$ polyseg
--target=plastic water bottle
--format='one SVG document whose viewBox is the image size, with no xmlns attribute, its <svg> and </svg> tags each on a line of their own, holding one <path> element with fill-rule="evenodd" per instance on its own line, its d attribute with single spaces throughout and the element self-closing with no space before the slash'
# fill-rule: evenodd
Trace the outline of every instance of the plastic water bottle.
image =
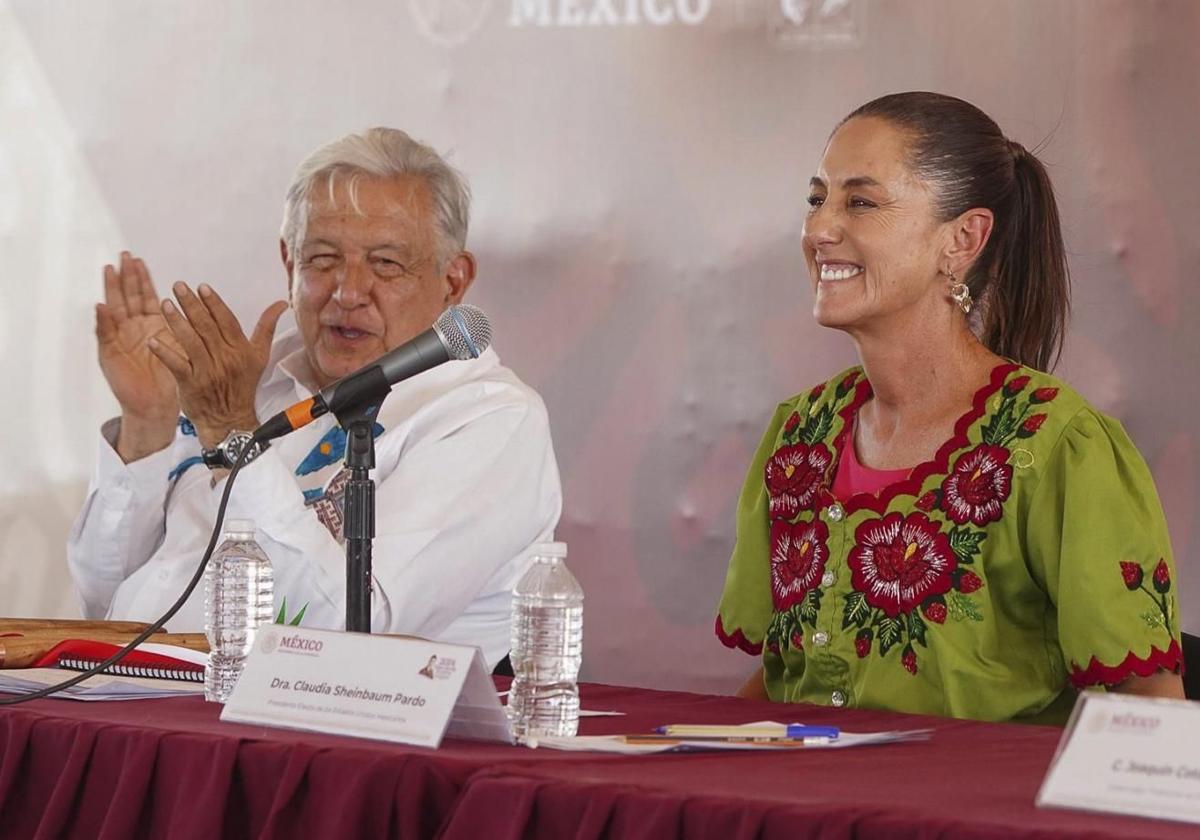
<svg viewBox="0 0 1200 840">
<path fill-rule="evenodd" d="M 253 521 L 234 519 L 225 523 L 224 540 L 211 558 L 206 572 L 205 629 L 210 648 L 209 662 L 205 669 L 205 696 L 208 701 L 225 702 L 233 690 L 242 671 L 245 658 L 252 648 L 258 627 L 271 621 L 273 605 L 273 571 L 268 557 L 254 538 L 255 527 Z"/>
<path fill-rule="evenodd" d="M 567 549 L 566 543 L 556 542 L 535 545 L 533 563 L 513 591 L 510 656 L 514 673 L 508 700 L 508 713 L 515 735 L 524 738 L 543 736 L 573 737 L 578 729 L 579 703 L 577 679 L 582 659 L 582 625 L 583 591 L 565 564 Z"/>
</svg>

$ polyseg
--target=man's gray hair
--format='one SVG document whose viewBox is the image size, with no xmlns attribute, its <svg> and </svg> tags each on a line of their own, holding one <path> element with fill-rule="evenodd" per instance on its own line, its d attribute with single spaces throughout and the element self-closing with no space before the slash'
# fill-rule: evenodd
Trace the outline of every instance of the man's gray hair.
<svg viewBox="0 0 1200 840">
<path fill-rule="evenodd" d="M 298 246 L 303 236 L 312 188 L 320 180 L 326 181 L 332 199 L 337 175 L 346 174 L 351 205 L 358 211 L 357 188 L 361 177 L 392 177 L 405 175 L 423 178 L 432 195 L 436 225 L 436 258 L 439 272 L 449 258 L 464 250 L 469 221 L 470 191 L 463 176 L 430 147 L 417 141 L 401 130 L 375 126 L 360 134 L 349 134 L 314 151 L 299 165 L 286 195 L 281 235 L 293 260 L 298 259 Z"/>
</svg>

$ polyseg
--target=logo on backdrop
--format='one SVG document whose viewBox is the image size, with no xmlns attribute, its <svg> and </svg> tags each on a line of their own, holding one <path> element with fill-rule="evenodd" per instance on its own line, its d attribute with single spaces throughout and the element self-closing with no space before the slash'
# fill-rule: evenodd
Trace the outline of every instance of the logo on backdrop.
<svg viewBox="0 0 1200 840">
<path fill-rule="evenodd" d="M 492 0 L 408 0 L 408 4 L 420 32 L 429 40 L 442 46 L 453 46 L 466 42 L 482 24 L 489 12 Z"/>
<path fill-rule="evenodd" d="M 408 0 L 408 6 L 420 32 L 430 41 L 445 46 L 455 46 L 466 42 L 482 27 L 494 4 L 502 7 L 505 25 L 510 29 L 604 27 L 696 27 L 709 20 L 715 6 L 722 8 L 713 0 Z M 848 45 L 856 44 L 861 36 L 866 0 L 736 0 L 735 18 L 740 22 L 765 20 L 770 40 L 781 46 L 807 45 L 817 42 Z"/>
<path fill-rule="evenodd" d="M 857 44 L 861 37 L 864 24 L 865 0 L 779 0 L 771 5 L 773 14 L 769 15 L 768 28 L 773 41 L 780 46 L 794 47 L 818 44 L 851 46 Z"/>
</svg>

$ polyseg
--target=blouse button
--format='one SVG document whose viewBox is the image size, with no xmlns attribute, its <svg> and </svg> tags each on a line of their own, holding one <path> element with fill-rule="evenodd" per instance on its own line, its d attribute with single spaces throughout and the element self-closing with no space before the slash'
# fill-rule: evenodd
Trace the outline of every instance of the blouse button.
<svg viewBox="0 0 1200 840">
<path fill-rule="evenodd" d="M 845 705 L 847 700 L 846 695 L 841 691 L 834 691 L 831 696 L 831 704 L 836 707 L 841 707 Z"/>
<path fill-rule="evenodd" d="M 821 647 L 825 646 L 829 640 L 828 634 L 820 630 L 813 635 L 813 641 L 816 646 Z"/>
<path fill-rule="evenodd" d="M 842 521 L 846 513 L 840 504 L 835 502 L 828 507 L 827 512 L 828 518 L 835 523 Z"/>
<path fill-rule="evenodd" d="M 836 577 L 832 570 L 826 570 L 823 575 L 821 581 L 822 587 L 827 588 L 831 586 L 835 583 Z"/>
</svg>

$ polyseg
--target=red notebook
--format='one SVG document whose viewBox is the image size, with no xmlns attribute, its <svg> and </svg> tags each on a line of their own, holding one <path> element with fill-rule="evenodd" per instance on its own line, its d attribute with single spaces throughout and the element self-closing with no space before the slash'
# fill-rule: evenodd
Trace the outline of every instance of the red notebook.
<svg viewBox="0 0 1200 840">
<path fill-rule="evenodd" d="M 207 654 L 173 645 L 143 643 L 119 662 L 106 669 L 104 673 L 126 676 L 169 679 L 204 682 L 204 664 Z M 81 671 L 90 669 L 116 653 L 121 647 L 109 643 L 79 639 L 60 642 L 35 663 L 33 667 L 56 667 Z"/>
</svg>

